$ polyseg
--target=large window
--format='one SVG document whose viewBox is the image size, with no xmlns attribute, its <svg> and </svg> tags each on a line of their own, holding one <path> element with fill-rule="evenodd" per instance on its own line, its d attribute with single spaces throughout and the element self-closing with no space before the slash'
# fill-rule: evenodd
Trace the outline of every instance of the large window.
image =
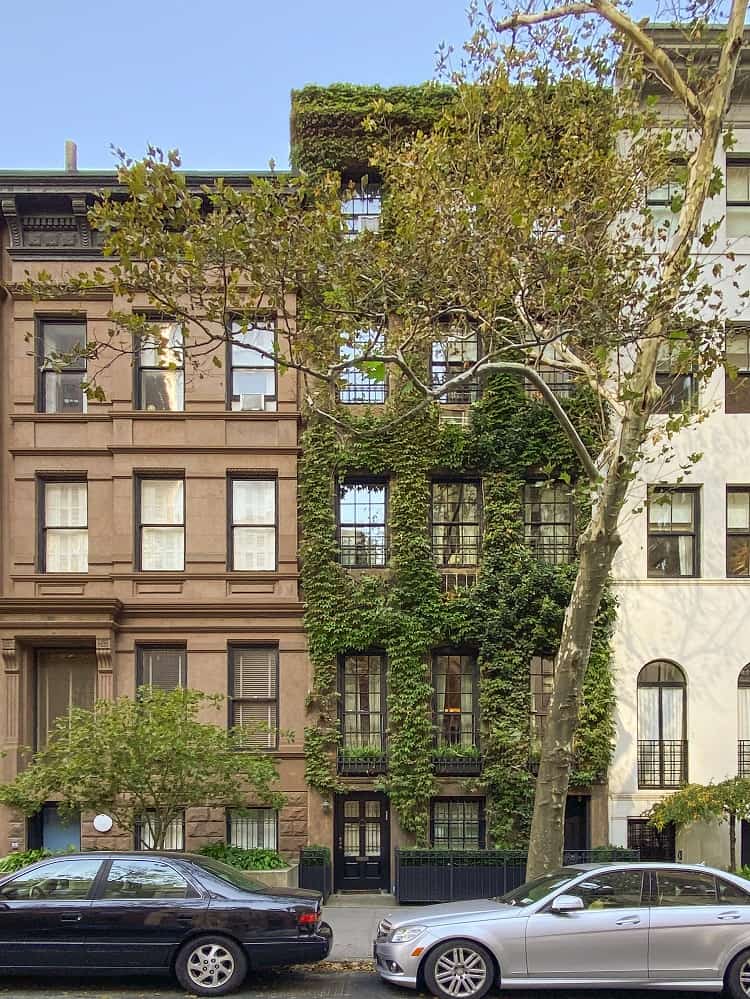
<svg viewBox="0 0 750 999">
<path fill-rule="evenodd" d="M 453 332 L 447 331 L 441 339 L 433 341 L 431 352 L 431 381 L 434 388 L 441 386 L 458 375 L 470 369 L 478 359 L 479 353 L 478 335 L 475 331 Z M 473 378 L 458 387 L 439 396 L 439 402 L 444 404 L 463 405 L 475 402 L 479 397 L 479 378 Z"/>
<path fill-rule="evenodd" d="M 271 320 L 257 320 L 250 324 L 233 322 L 230 328 L 229 366 L 230 370 L 229 385 L 229 408 L 234 411 L 277 411 L 277 374 L 275 360 L 275 323 Z"/>
<path fill-rule="evenodd" d="M 53 481 L 44 479 L 39 482 L 39 504 L 41 517 L 39 555 L 40 571 L 50 573 L 86 573 L 88 569 L 88 532 L 87 483 L 74 481 Z"/>
<path fill-rule="evenodd" d="M 651 189 L 647 195 L 647 205 L 651 214 L 654 228 L 665 238 L 673 236 L 679 222 L 679 213 L 684 195 L 684 185 L 678 181 L 671 179 L 664 182 L 661 186 Z M 673 208 L 679 209 L 675 212 Z"/>
<path fill-rule="evenodd" d="M 230 487 L 230 529 L 231 533 L 230 556 L 230 569 L 237 571 L 273 571 L 276 567 L 276 479 L 263 479 L 231 477 L 229 481 Z"/>
<path fill-rule="evenodd" d="M 342 384 L 338 392 L 339 402 L 346 404 L 370 404 L 384 403 L 386 396 L 386 383 L 384 370 L 382 378 L 376 378 L 371 370 L 367 370 L 368 354 L 382 352 L 381 337 L 380 331 L 376 329 L 361 329 L 353 335 L 351 343 L 342 345 L 340 352 L 341 361 L 356 360 L 358 365 L 345 368 L 341 374 Z"/>
<path fill-rule="evenodd" d="M 745 778 L 750 778 L 750 663 L 741 670 L 738 679 L 738 704 L 737 713 L 738 735 L 738 776 Z"/>
<path fill-rule="evenodd" d="M 381 753 L 384 749 L 385 725 L 385 656 L 380 652 L 351 653 L 343 656 L 341 663 L 341 690 L 342 742 L 344 750 L 367 747 Z"/>
<path fill-rule="evenodd" d="M 690 353 L 683 342 L 677 345 L 665 344 L 659 348 L 656 372 L 656 383 L 662 393 L 655 411 L 661 414 L 668 414 L 693 409 L 697 403 L 697 382 Z"/>
<path fill-rule="evenodd" d="M 742 325 L 728 328 L 726 332 L 725 405 L 725 412 L 730 413 L 750 413 L 750 327 Z"/>
<path fill-rule="evenodd" d="M 254 808 L 240 811 L 230 810 L 227 815 L 227 841 L 230 845 L 243 849 L 261 849 L 278 850 L 278 814 L 273 808 Z"/>
<path fill-rule="evenodd" d="M 146 571 L 183 571 L 185 563 L 185 521 L 184 480 L 180 478 L 139 478 L 138 482 L 138 493 L 139 569 Z"/>
<path fill-rule="evenodd" d="M 668 823 L 662 830 L 658 830 L 645 818 L 627 818 L 627 845 L 628 849 L 638 850 L 640 861 L 659 861 L 674 862 L 676 857 L 676 830 L 673 823 Z"/>
<path fill-rule="evenodd" d="M 727 163 L 726 176 L 726 223 L 727 237 L 731 239 L 739 237 L 750 236 L 750 162 L 736 161 Z"/>
<path fill-rule="evenodd" d="M 750 487 L 727 486 L 726 539 L 726 571 L 728 577 L 750 577 Z"/>
<path fill-rule="evenodd" d="M 485 831 L 484 804 L 481 799 L 461 798 L 436 798 L 431 801 L 431 841 L 433 846 L 439 849 L 460 850 L 483 849 L 485 845 Z"/>
<path fill-rule="evenodd" d="M 699 494 L 696 488 L 687 489 L 664 486 L 649 488 L 648 505 L 647 571 L 649 577 L 666 578 L 694 577 L 699 575 L 698 525 L 699 521 Z"/>
<path fill-rule="evenodd" d="M 480 545 L 479 482 L 448 481 L 432 483 L 432 534 L 433 550 L 437 562 L 441 567 L 474 566 L 478 564 Z"/>
<path fill-rule="evenodd" d="M 638 784 L 640 788 L 677 788 L 687 781 L 686 698 L 686 680 L 680 667 L 670 661 L 658 660 L 645 665 L 638 676 Z"/>
<path fill-rule="evenodd" d="M 386 545 L 386 484 L 382 482 L 352 481 L 339 484 L 338 528 L 341 565 L 349 567 L 382 567 L 386 565 L 387 556 Z"/>
<path fill-rule="evenodd" d="M 561 564 L 571 561 L 575 556 L 575 531 L 574 510 L 570 487 L 548 483 L 536 482 L 526 484 L 524 488 L 524 529 L 526 542 L 539 560 L 554 564 Z"/>
<path fill-rule="evenodd" d="M 187 687 L 186 673 L 187 661 L 187 653 L 184 646 L 150 646 L 146 645 L 136 647 L 137 659 L 137 687 L 146 686 L 166 691 Z"/>
<path fill-rule="evenodd" d="M 95 653 L 87 650 L 68 648 L 70 649 L 39 649 L 36 654 L 36 748 L 40 749 L 44 747 L 58 719 L 66 717 L 73 708 L 91 709 L 94 705 L 96 696 L 97 667 Z"/>
<path fill-rule="evenodd" d="M 158 832 L 158 820 L 157 813 L 153 811 L 146 811 L 137 822 L 135 828 L 135 849 L 147 851 L 155 849 Z M 183 812 L 169 821 L 162 849 L 172 851 L 184 851 L 185 825 L 185 817 Z"/>
<path fill-rule="evenodd" d="M 51 318 L 50 320 L 40 320 L 37 335 L 37 411 L 49 413 L 82 413 L 86 411 L 86 398 L 83 386 L 86 376 L 86 322 Z"/>
<path fill-rule="evenodd" d="M 246 746 L 273 749 L 278 745 L 278 654 L 277 648 L 258 646 L 235 646 L 230 649 L 230 726 L 246 728 L 243 739 Z"/>
<path fill-rule="evenodd" d="M 546 726 L 546 722 L 554 686 L 555 660 L 553 656 L 538 655 L 532 657 L 530 663 L 531 721 L 532 739 L 539 746 L 543 739 Z"/>
<path fill-rule="evenodd" d="M 381 186 L 376 183 L 360 183 L 353 188 L 344 191 L 342 202 L 342 218 L 346 232 L 352 236 L 362 232 L 378 232 L 380 227 L 380 220 L 382 204 L 382 195 Z"/>
<path fill-rule="evenodd" d="M 182 325 L 172 321 L 154 321 L 149 332 L 141 337 L 138 345 L 137 408 L 146 411 L 182 411 L 184 407 L 184 351 Z"/>
<path fill-rule="evenodd" d="M 557 398 L 567 398 L 573 395 L 576 389 L 576 382 L 572 372 L 565 368 L 547 363 L 542 363 L 534 366 L 536 371 L 546 385 Z M 524 380 L 525 393 L 527 397 L 543 401 L 542 391 L 528 378 Z"/>
<path fill-rule="evenodd" d="M 477 663 L 475 655 L 441 651 L 433 654 L 434 721 L 438 748 L 445 746 L 475 747 L 477 743 Z"/>
</svg>

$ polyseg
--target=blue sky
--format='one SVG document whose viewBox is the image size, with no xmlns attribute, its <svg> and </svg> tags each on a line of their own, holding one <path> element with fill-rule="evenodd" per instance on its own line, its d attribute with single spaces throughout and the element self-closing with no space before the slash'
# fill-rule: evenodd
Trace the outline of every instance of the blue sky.
<svg viewBox="0 0 750 999">
<path fill-rule="evenodd" d="M 65 138 L 77 141 L 79 169 L 113 168 L 110 143 L 123 147 L 132 155 L 141 155 L 147 143 L 181 149 L 185 168 L 264 169 L 272 157 L 280 168 L 287 164 L 289 91 L 308 83 L 353 82 L 391 84 L 420 82 L 433 77 L 436 45 L 443 40 L 460 44 L 468 32 L 463 0 L 381 0 L 376 4 L 344 4 L 330 0 L 208 0 L 128 0 L 118 5 L 110 0 L 2 0 L 2 95 L 7 112 L 0 130 L 0 168 L 62 168 Z"/>
</svg>

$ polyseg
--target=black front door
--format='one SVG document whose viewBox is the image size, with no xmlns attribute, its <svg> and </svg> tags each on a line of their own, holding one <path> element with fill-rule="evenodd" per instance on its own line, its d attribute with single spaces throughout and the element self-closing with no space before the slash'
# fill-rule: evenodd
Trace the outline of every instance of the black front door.
<svg viewBox="0 0 750 999">
<path fill-rule="evenodd" d="M 586 851 L 589 847 L 589 797 L 585 795 L 569 795 L 566 801 L 564 824 L 564 847 L 566 851 Z"/>
<path fill-rule="evenodd" d="M 380 792 L 364 791 L 338 796 L 336 800 L 335 835 L 335 889 L 340 890 L 379 891 L 390 887 L 389 809 L 386 796 Z"/>
</svg>

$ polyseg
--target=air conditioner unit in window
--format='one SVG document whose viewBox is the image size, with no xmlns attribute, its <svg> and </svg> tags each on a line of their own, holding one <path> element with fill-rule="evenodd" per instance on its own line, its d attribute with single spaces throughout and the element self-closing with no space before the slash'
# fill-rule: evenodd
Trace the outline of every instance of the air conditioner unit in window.
<svg viewBox="0 0 750 999">
<path fill-rule="evenodd" d="M 265 395 L 261 393 L 244 393 L 240 395 L 240 409 L 243 411 L 263 411 L 265 408 Z"/>
</svg>

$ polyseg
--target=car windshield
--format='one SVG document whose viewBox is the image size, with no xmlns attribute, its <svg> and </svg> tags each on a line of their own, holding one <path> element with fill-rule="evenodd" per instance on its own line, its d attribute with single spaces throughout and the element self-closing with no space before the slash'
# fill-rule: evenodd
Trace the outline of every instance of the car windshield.
<svg viewBox="0 0 750 999">
<path fill-rule="evenodd" d="M 508 904 L 519 906 L 529 905 L 543 898 L 551 892 L 569 883 L 582 874 L 581 870 L 574 868 L 562 868 L 548 874 L 524 883 L 519 887 L 499 897 L 498 901 Z"/>
<path fill-rule="evenodd" d="M 200 859 L 192 858 L 192 862 L 197 866 L 235 887 L 243 890 L 261 892 L 267 891 L 268 887 L 264 882 L 250 876 L 244 871 L 211 858 L 201 857 Z"/>
</svg>

